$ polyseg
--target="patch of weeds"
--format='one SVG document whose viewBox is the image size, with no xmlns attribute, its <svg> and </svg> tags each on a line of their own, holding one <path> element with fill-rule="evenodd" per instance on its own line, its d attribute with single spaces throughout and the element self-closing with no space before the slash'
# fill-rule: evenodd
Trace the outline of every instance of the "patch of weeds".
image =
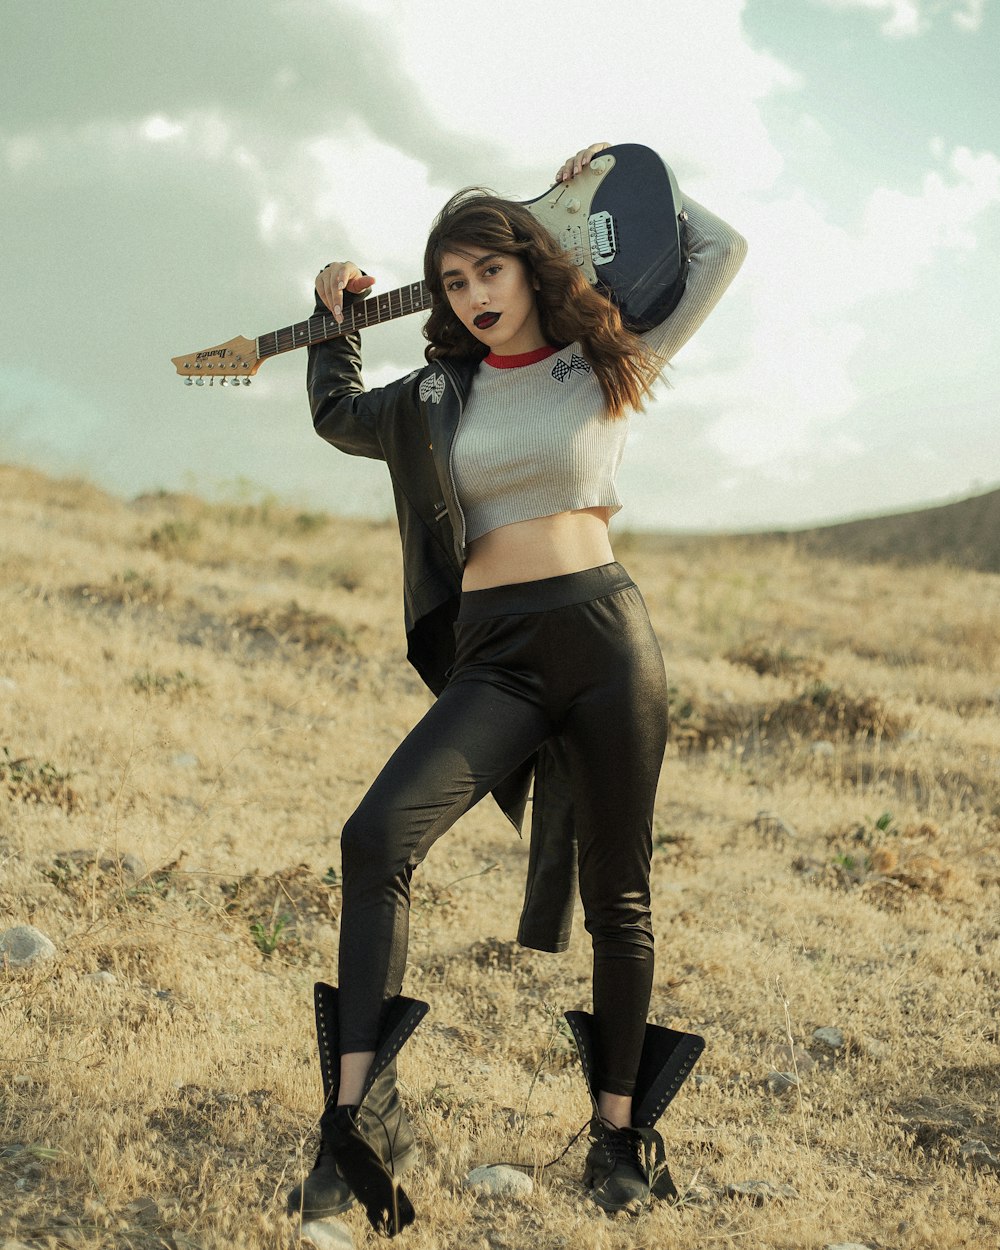
<svg viewBox="0 0 1000 1250">
<path fill-rule="evenodd" d="M 281 609 L 268 609 L 238 614 L 232 622 L 234 629 L 251 640 L 270 639 L 277 643 L 300 646 L 305 650 L 321 650 L 342 651 L 352 645 L 352 639 L 347 629 L 334 617 L 305 609 L 293 600 Z"/>
<path fill-rule="evenodd" d="M 821 659 L 795 654 L 783 645 L 775 649 L 770 647 L 762 640 L 754 640 L 730 651 L 723 657 L 733 664 L 750 668 L 759 675 L 792 676 L 796 675 L 817 678 L 824 668 L 824 663 Z"/>
<path fill-rule="evenodd" d="M 266 876 L 251 873 L 234 881 L 220 883 L 219 889 L 225 900 L 223 905 L 226 913 L 246 925 L 254 942 L 265 957 L 279 951 L 284 960 L 293 959 L 305 953 L 302 943 L 303 930 L 308 934 L 310 926 L 327 925 L 339 915 L 340 893 L 335 887 L 335 871 L 330 868 L 322 879 L 306 865 L 301 864 Z"/>
<path fill-rule="evenodd" d="M 0 757 L 0 787 L 10 799 L 28 803 L 50 804 L 71 813 L 81 805 L 80 795 L 69 783 L 72 774 L 60 770 L 49 762 L 37 762 L 31 757 L 14 757 L 5 744 Z"/>
<path fill-rule="evenodd" d="M 280 915 L 268 926 L 261 922 L 255 922 L 250 925 L 250 933 L 257 947 L 265 957 L 270 957 L 278 948 L 283 936 L 291 923 L 291 917 L 284 915 Z"/>
<path fill-rule="evenodd" d="M 325 512 L 299 512 L 294 518 L 293 527 L 297 533 L 304 534 L 312 533 L 324 528 L 329 524 L 330 518 Z"/>
<path fill-rule="evenodd" d="M 121 909 L 140 896 L 156 893 L 162 898 L 166 893 L 166 886 L 162 884 L 164 873 L 147 874 L 143 862 L 131 854 L 102 855 L 95 849 L 74 849 L 58 852 L 47 866 L 40 867 L 41 875 L 68 897 L 79 903 L 92 900 L 96 896 L 109 899 Z"/>
<path fill-rule="evenodd" d="M 702 704 L 693 697 L 683 698 L 675 692 L 668 696 L 668 712 L 673 719 L 671 730 L 673 739 L 682 750 L 709 750 L 720 746 L 756 744 L 773 747 L 793 745 L 802 740 L 829 739 L 843 741 L 882 739 L 895 742 L 909 724 L 904 717 L 894 714 L 874 695 L 856 695 L 821 682 L 814 682 L 796 696 L 770 703 L 745 704 L 732 702 Z"/>
<path fill-rule="evenodd" d="M 181 519 L 166 522 L 149 533 L 145 546 L 166 556 L 180 556 L 188 553 L 192 545 L 201 538 L 201 528 L 198 522 Z"/>
<path fill-rule="evenodd" d="M 72 597 L 90 606 L 116 608 L 138 605 L 160 609 L 172 597 L 170 588 L 159 585 L 151 579 L 129 567 L 121 575 L 115 574 L 109 583 L 101 584 L 88 583 L 74 587 L 69 592 Z"/>
<path fill-rule="evenodd" d="M 156 695 L 168 697 L 172 702 L 180 702 L 193 691 L 203 689 L 205 684 L 199 679 L 177 669 L 174 673 L 157 672 L 148 669 L 135 672 L 129 682 L 133 690 L 148 697 Z"/>
<path fill-rule="evenodd" d="M 887 910 L 896 910 L 912 895 L 919 893 L 940 899 L 951 891 L 956 879 L 955 869 L 941 855 L 931 853 L 929 844 L 941 836 L 941 830 L 929 821 L 899 829 L 891 813 L 886 811 L 870 824 L 861 824 L 847 831 L 836 831 L 827 836 L 833 851 L 827 862 L 800 856 L 791 864 L 794 869 L 817 883 L 845 890 L 861 889 L 870 901 Z"/>
</svg>

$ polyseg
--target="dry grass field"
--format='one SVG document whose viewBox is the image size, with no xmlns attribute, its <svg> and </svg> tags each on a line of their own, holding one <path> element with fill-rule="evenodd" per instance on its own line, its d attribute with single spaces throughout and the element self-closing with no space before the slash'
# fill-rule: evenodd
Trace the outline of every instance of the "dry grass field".
<svg viewBox="0 0 1000 1250">
<path fill-rule="evenodd" d="M 544 956 L 513 944 L 527 851 L 488 800 L 436 847 L 416 879 L 407 992 L 432 1004 L 399 1065 L 424 1157 L 407 1185 L 419 1218 L 399 1242 L 413 1250 L 695 1250 L 811 1250 L 848 1241 L 888 1250 L 1000 1246 L 1000 957 L 1000 576 L 930 564 L 902 570 L 803 553 L 786 541 L 675 543 L 620 534 L 617 551 L 644 590 L 670 673 L 673 735 L 658 796 L 653 884 L 658 947 L 653 1019 L 706 1036 L 706 1054 L 661 1123 L 682 1203 L 609 1220 L 581 1196 L 582 1141 L 548 1169 L 589 1114 L 561 1011 L 588 1005 L 589 949 L 580 921 L 568 954 Z M 0 929 L 31 922 L 55 942 L 55 957 L 34 969 L 0 969 L 0 1235 L 33 1247 L 285 1248 L 298 1244 L 283 1195 L 313 1159 L 320 1089 L 312 1024 L 311 983 L 336 977 L 340 826 L 391 749 L 428 704 L 404 659 L 396 531 L 268 504 L 211 504 L 173 494 L 121 502 L 89 486 L 10 467 L 0 473 Z M 534 1194 L 520 1200 L 475 1198 L 461 1183 L 472 1166 L 505 1159 L 536 1167 Z M 356 1210 L 344 1218 L 359 1246 L 372 1236 Z M 752 1180 L 773 1185 L 754 1200 L 729 1189 Z M 839 1047 L 813 1038 L 823 1026 L 842 1030 Z"/>
</svg>

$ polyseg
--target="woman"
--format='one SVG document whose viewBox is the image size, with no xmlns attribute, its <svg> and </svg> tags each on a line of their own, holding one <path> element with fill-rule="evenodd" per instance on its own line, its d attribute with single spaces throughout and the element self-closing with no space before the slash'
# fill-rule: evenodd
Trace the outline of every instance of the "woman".
<svg viewBox="0 0 1000 1250">
<path fill-rule="evenodd" d="M 584 1181 L 598 1205 L 613 1211 L 674 1193 L 654 1123 L 700 1053 L 702 1040 L 645 1023 L 654 966 L 649 891 L 652 809 L 666 737 L 666 692 L 662 658 L 640 594 L 612 554 L 607 523 L 620 506 L 615 481 L 631 410 L 640 408 L 663 365 L 700 325 L 738 269 L 746 250 L 743 238 L 694 202 L 684 204 L 689 265 L 684 295 L 666 322 L 637 337 L 525 208 L 475 189 L 449 200 L 431 231 L 425 254 L 425 281 L 432 295 L 426 367 L 378 391 L 363 390 L 357 337 L 346 335 L 311 348 L 308 384 L 316 432 L 345 452 L 385 459 L 392 476 L 403 545 L 408 656 L 438 698 L 393 755 L 342 832 L 343 878 L 339 988 L 317 985 L 316 1012 L 326 1099 L 318 1164 L 288 1201 L 305 1219 L 334 1214 L 359 1197 L 376 1227 L 395 1233 L 414 1217 L 395 1176 L 414 1159 L 415 1145 L 396 1093 L 394 1057 L 427 1008 L 400 996 L 406 953 L 410 878 L 434 841 L 490 790 L 519 827 L 532 768 L 535 774 L 529 883 L 519 939 L 545 949 L 563 949 L 568 936 L 575 845 L 580 893 L 594 951 L 593 1014 L 568 1012 L 594 1107 Z M 343 308 L 375 282 L 350 261 L 328 265 L 317 278 L 317 308 L 343 320 Z M 607 144 L 582 149 L 559 169 L 556 182 L 572 181 Z"/>
</svg>

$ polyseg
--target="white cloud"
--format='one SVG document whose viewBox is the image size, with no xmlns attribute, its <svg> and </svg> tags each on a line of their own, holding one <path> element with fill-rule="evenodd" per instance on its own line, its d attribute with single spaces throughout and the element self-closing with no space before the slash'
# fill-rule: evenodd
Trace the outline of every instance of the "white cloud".
<svg viewBox="0 0 1000 1250">
<path fill-rule="evenodd" d="M 964 0 L 953 7 L 951 14 L 953 23 L 961 29 L 973 32 L 979 30 L 982 24 L 985 12 L 986 0 Z"/>
<path fill-rule="evenodd" d="M 750 301 L 746 357 L 721 371 L 719 359 L 684 358 L 677 394 L 709 416 L 705 440 L 732 465 L 776 481 L 795 480 L 812 466 L 849 460 L 858 455 L 858 439 L 837 428 L 860 403 L 859 380 L 878 354 L 875 333 L 883 334 L 882 348 L 898 350 L 891 326 L 879 331 L 868 307 L 882 297 L 922 289 L 925 272 L 949 253 L 974 251 L 984 216 L 1000 203 L 1000 161 L 994 153 L 974 153 L 963 146 L 946 153 L 938 146 L 941 167 L 927 171 L 916 194 L 882 186 L 869 195 L 856 228 L 836 224 L 801 191 L 762 206 L 747 205 L 747 217 L 739 223 L 751 239 L 750 257 L 737 282 Z M 712 321 L 699 338 L 702 351 L 717 327 Z M 934 308 L 927 307 L 928 326 L 933 323 Z"/>
<path fill-rule="evenodd" d="M 140 132 L 143 137 L 154 142 L 172 139 L 184 133 L 184 126 L 161 115 L 152 115 L 143 122 L 140 128 Z"/>
<path fill-rule="evenodd" d="M 865 209 L 857 258 L 866 272 L 865 287 L 875 294 L 913 289 L 921 272 L 943 251 L 971 251 L 977 247 L 977 226 L 985 211 L 1000 203 L 1000 159 L 992 152 L 974 153 L 965 147 L 958 147 L 948 156 L 945 170 L 929 170 L 924 176 L 920 194 L 909 194 L 894 188 L 878 188 L 869 199 Z"/>
<path fill-rule="evenodd" d="M 616 20 L 602 4 L 582 4 L 570 14 L 561 6 L 545 10 L 534 0 L 506 0 L 493 27 L 484 21 L 482 8 L 465 0 L 440 0 L 421 6 L 405 0 L 350 0 L 370 15 L 376 13 L 394 34 L 404 68 L 441 124 L 459 128 L 468 135 L 496 135 L 504 143 L 504 159 L 474 176 L 501 181 L 501 193 L 527 196 L 538 179 L 551 177 L 562 157 L 593 140 L 644 142 L 668 155 L 683 176 L 705 174 L 747 187 L 769 186 L 782 168 L 781 158 L 754 105 L 774 92 L 799 86 L 798 76 L 771 55 L 749 47 L 740 22 L 746 0 L 632 0 L 618 10 L 623 20 Z M 509 170 L 523 171 L 511 186 Z"/>
<path fill-rule="evenodd" d="M 816 0 L 821 4 L 837 10 L 866 10 L 884 16 L 880 31 L 888 37 L 910 37 L 922 34 L 929 30 L 935 18 L 944 11 L 949 15 L 954 25 L 966 31 L 976 32 L 983 22 L 986 0 Z"/>
</svg>

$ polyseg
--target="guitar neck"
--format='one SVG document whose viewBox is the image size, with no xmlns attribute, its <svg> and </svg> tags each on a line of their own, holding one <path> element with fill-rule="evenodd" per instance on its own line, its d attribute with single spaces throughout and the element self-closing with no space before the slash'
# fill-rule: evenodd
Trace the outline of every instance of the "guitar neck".
<svg viewBox="0 0 1000 1250">
<path fill-rule="evenodd" d="M 263 334 L 257 340 L 257 356 L 261 360 L 286 352 L 319 343 L 387 321 L 431 308 L 431 296 L 425 282 L 419 281 L 358 302 L 345 312 L 344 321 L 339 324 L 332 314 L 320 314 L 292 325 Z"/>
</svg>

